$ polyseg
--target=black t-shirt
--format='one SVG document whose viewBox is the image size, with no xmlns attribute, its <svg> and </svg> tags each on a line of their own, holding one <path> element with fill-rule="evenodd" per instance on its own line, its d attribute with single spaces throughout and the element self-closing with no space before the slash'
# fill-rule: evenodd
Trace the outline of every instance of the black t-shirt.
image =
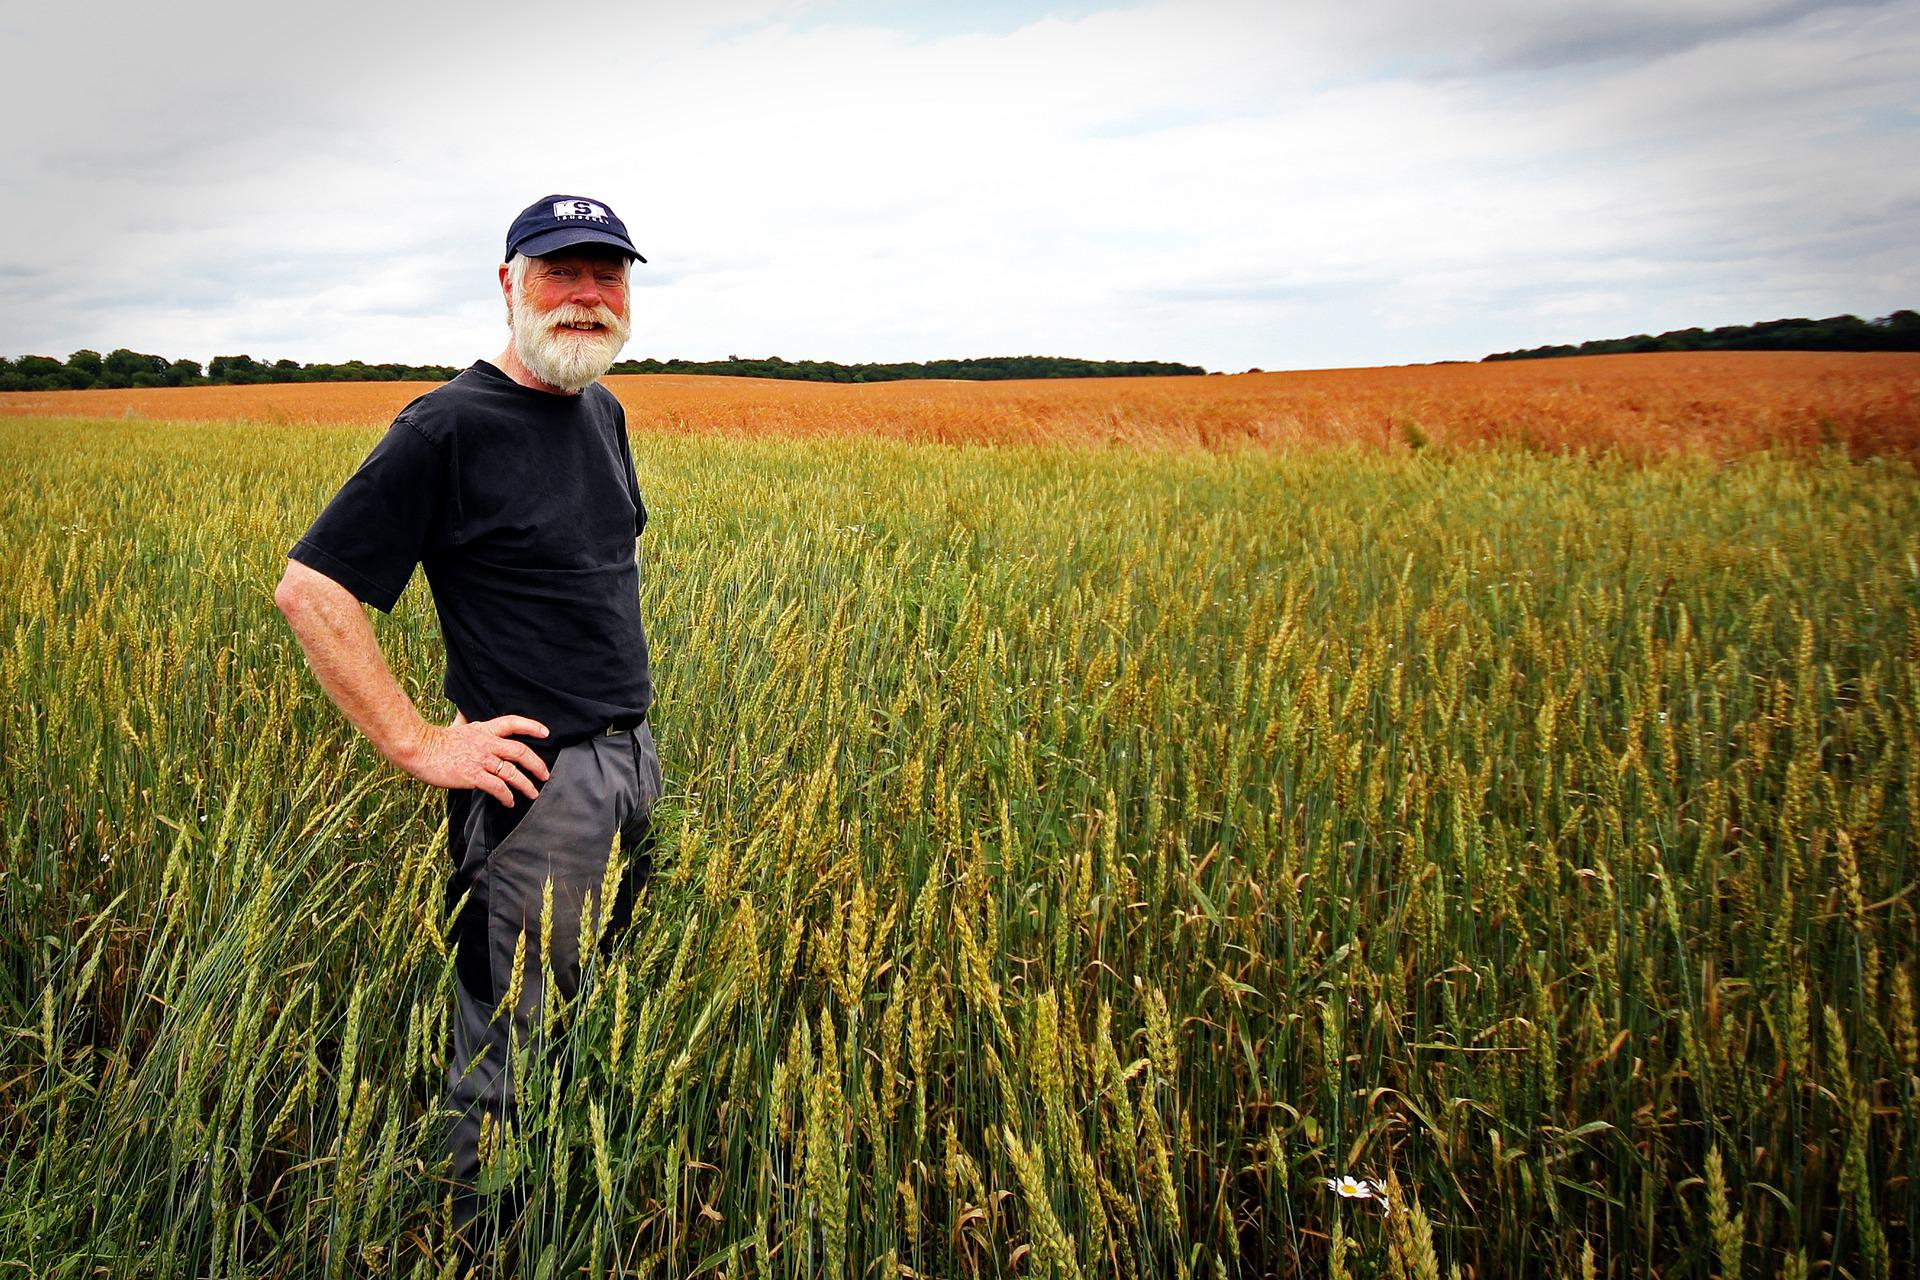
<svg viewBox="0 0 1920 1280">
<path fill-rule="evenodd" d="M 338 582 L 367 604 L 389 613 L 418 563 L 425 566 L 447 652 L 445 695 L 473 722 L 511 713 L 532 717 L 549 727 L 547 739 L 521 737 L 551 765 L 560 748 L 613 724 L 632 725 L 646 718 L 652 699 L 648 646 L 639 610 L 636 540 L 646 521 L 620 403 L 596 382 L 574 397 L 522 387 L 488 361 L 474 366 L 408 405 L 288 555 Z"/>
</svg>

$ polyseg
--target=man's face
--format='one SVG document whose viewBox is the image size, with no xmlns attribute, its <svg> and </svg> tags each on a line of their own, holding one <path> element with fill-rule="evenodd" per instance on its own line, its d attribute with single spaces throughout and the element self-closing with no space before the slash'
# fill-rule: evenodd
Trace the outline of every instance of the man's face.
<svg viewBox="0 0 1920 1280">
<path fill-rule="evenodd" d="M 627 341 L 630 334 L 625 260 L 620 254 L 583 248 L 530 260 L 518 298 L 503 276 L 516 352 L 530 371 L 544 382 L 567 391 L 579 391 L 606 372 Z"/>
</svg>

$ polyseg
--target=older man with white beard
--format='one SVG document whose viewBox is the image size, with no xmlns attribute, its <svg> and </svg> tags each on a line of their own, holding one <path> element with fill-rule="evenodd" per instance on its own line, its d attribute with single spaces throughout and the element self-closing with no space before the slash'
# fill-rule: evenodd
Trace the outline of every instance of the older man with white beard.
<svg viewBox="0 0 1920 1280">
<path fill-rule="evenodd" d="M 636 541 L 646 521 L 620 402 L 598 382 L 629 336 L 628 271 L 636 252 L 624 224 L 603 202 L 554 194 L 533 203 L 511 225 L 499 274 L 511 337 L 496 363 L 483 360 L 407 406 L 294 547 L 275 597 L 327 695 L 390 762 L 445 793 L 450 868 L 445 901 L 454 926 L 457 978 L 448 1076 L 453 1219 L 467 1247 L 478 1245 L 483 1133 L 515 1123 L 514 1048 L 542 1038 L 547 979 L 570 1002 L 580 985 L 580 928 L 604 925 L 603 948 L 625 927 L 649 864 L 652 810 L 663 784 L 648 717 L 653 694 L 647 642 L 639 611 Z M 444 693 L 458 711 L 444 726 L 425 719 L 386 668 L 362 603 L 390 613 L 417 564 L 425 567 L 447 653 Z M 510 1187 L 494 1226 L 511 1217 L 525 1193 Z M 552 917 L 541 925 L 549 882 Z"/>
</svg>

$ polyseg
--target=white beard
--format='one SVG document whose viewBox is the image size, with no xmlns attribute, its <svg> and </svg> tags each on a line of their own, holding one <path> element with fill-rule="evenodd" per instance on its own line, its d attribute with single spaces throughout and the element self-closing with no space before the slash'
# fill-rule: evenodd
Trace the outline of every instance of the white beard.
<svg viewBox="0 0 1920 1280">
<path fill-rule="evenodd" d="M 514 347 L 522 363 L 539 380 L 571 393 L 583 390 L 608 370 L 631 335 L 627 318 L 604 306 L 589 308 L 567 304 L 540 313 L 523 299 L 513 307 L 510 322 Z M 566 328 L 567 324 L 596 321 L 605 328 L 592 333 Z"/>
</svg>

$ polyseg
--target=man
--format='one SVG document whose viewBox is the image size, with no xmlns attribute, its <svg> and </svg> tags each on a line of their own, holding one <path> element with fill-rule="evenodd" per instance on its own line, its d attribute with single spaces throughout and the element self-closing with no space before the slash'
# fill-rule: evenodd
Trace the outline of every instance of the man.
<svg viewBox="0 0 1920 1280">
<path fill-rule="evenodd" d="M 556 195 L 535 202 L 511 224 L 499 273 L 511 338 L 496 362 L 482 361 L 408 405 L 292 550 L 275 597 L 328 696 L 390 762 L 445 792 L 449 845 L 448 912 L 465 900 L 454 923 L 457 977 L 449 1087 L 455 1225 L 475 1244 L 480 1132 L 515 1120 L 509 1049 L 540 1032 L 544 1005 L 540 923 L 544 882 L 552 880 L 550 956 L 554 986 L 570 1001 L 579 987 L 578 929 L 590 893 L 594 921 L 609 916 L 602 886 L 616 837 L 630 868 L 619 882 L 606 939 L 624 929 L 649 860 L 651 811 L 662 790 L 659 762 L 647 720 L 652 694 L 647 643 L 639 612 L 636 540 L 646 521 L 620 403 L 598 382 L 629 336 L 629 260 L 642 261 L 620 219 L 600 201 Z M 362 603 L 390 612 L 418 563 L 425 565 L 448 658 L 444 689 L 458 714 L 445 726 L 425 720 L 387 670 Z M 517 988 L 519 1000 L 496 1021 L 492 1015 Z"/>
</svg>

